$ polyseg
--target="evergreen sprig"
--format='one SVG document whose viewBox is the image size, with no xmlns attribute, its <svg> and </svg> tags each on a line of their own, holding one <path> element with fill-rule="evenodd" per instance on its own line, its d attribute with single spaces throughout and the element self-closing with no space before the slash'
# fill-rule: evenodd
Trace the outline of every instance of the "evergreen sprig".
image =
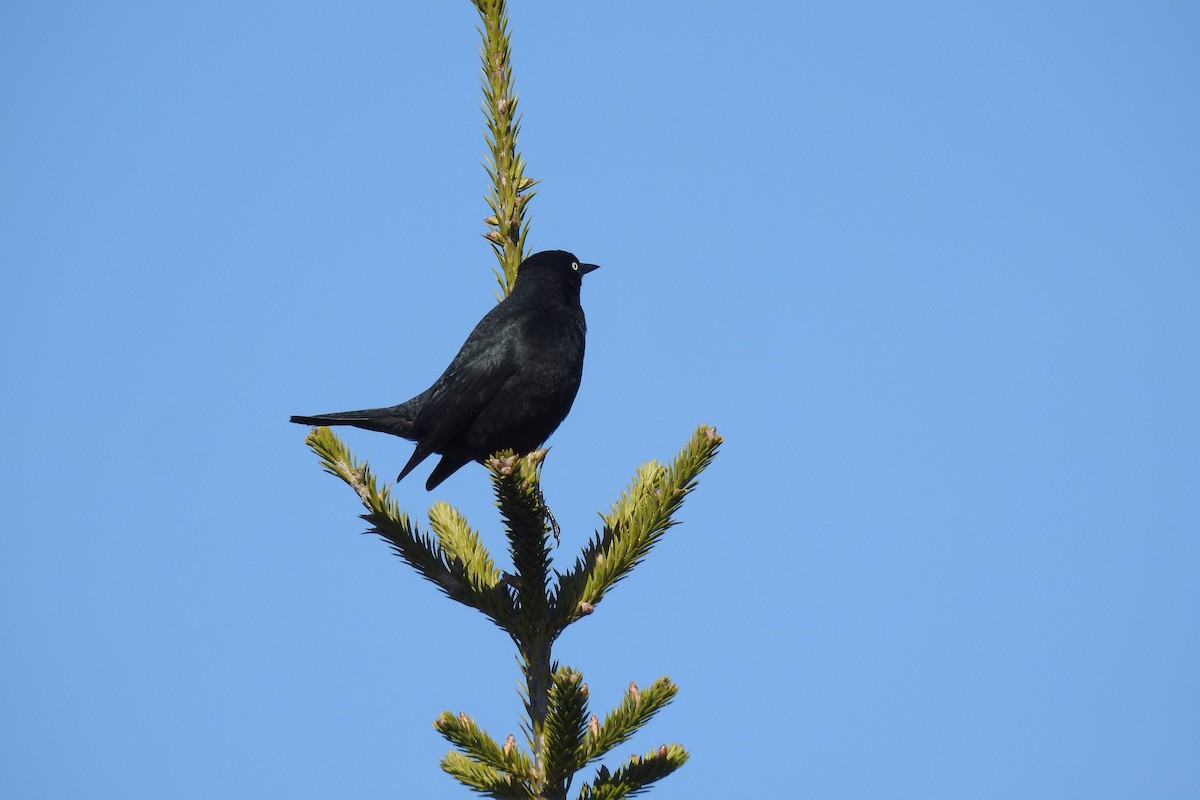
<svg viewBox="0 0 1200 800">
<path fill-rule="evenodd" d="M 698 477 L 714 458 L 722 439 L 711 426 L 701 425 L 668 467 L 652 461 L 639 468 L 630 486 L 603 517 L 604 527 L 589 543 L 571 569 L 560 577 L 553 602 L 556 627 L 560 630 L 580 618 L 589 614 L 613 586 L 625 577 L 676 522 L 673 518 L 688 493 L 694 489 Z"/>
<path fill-rule="evenodd" d="M 537 796 L 530 790 L 528 782 L 506 773 L 497 771 L 488 766 L 460 753 L 452 751 L 446 754 L 440 763 L 444 771 L 469 788 L 487 796 L 507 800 L 537 800 Z"/>
<path fill-rule="evenodd" d="M 510 293 L 522 256 L 530 225 L 524 214 L 525 206 L 536 193 L 530 189 L 538 182 L 524 175 L 525 163 L 516 145 L 520 127 L 520 116 L 517 112 L 518 99 L 514 86 L 506 4 L 503 0 L 473 0 L 482 21 L 481 70 L 489 156 L 485 166 L 492 183 L 486 199 L 492 213 L 485 222 L 489 229 L 484 235 L 492 247 L 500 265 L 496 275 L 503 297 Z"/>
<path fill-rule="evenodd" d="M 368 465 L 357 460 L 337 435 L 329 427 L 316 427 L 307 435 L 306 442 L 319 457 L 325 471 L 339 478 L 352 487 L 369 513 L 360 515 L 370 526 L 367 532 L 376 534 L 385 540 L 397 555 L 454 601 L 478 609 L 504 630 L 511 627 L 514 616 L 513 600 L 505 586 L 499 583 L 488 585 L 481 570 L 469 571 L 460 558 L 446 550 L 420 531 L 404 512 L 400 511 L 387 486 L 380 488 Z M 443 521 L 450 519 L 443 514 Z"/>
<path fill-rule="evenodd" d="M 443 760 L 443 769 L 459 778 L 459 772 L 475 782 L 467 784 L 478 791 L 496 792 L 500 791 L 516 793 L 501 796 L 530 797 L 528 781 L 534 770 L 533 762 L 510 740 L 503 746 L 498 743 L 463 712 L 456 716 L 447 710 L 434 721 L 435 728 L 449 741 L 460 749 L 463 753 L 448 753 Z"/>
<path fill-rule="evenodd" d="M 614 748 L 627 741 L 658 712 L 673 700 L 679 688 L 665 675 L 649 686 L 641 689 L 631 684 L 620 705 L 608 714 L 603 723 L 593 723 L 580 759 L 577 764 L 577 769 L 602 757 Z"/>
<path fill-rule="evenodd" d="M 501 574 L 476 531 L 472 528 L 462 514 L 445 502 L 437 502 L 429 510 L 430 525 L 442 550 L 461 567 L 472 586 L 482 592 L 494 590 L 501 580 Z"/>
<path fill-rule="evenodd" d="M 641 756 L 633 755 L 626 764 L 614 771 L 601 767 L 597 776 L 590 784 L 585 784 L 580 793 L 580 800 L 620 800 L 638 795 L 648 789 L 649 785 L 672 773 L 686 762 L 688 755 L 682 747 L 676 744 L 662 746 Z"/>
<path fill-rule="evenodd" d="M 581 673 L 569 668 L 560 668 L 554 672 L 549 698 L 549 707 L 546 725 L 546 753 L 545 780 L 548 786 L 565 795 L 572 778 L 581 766 L 579 762 L 584 749 L 588 723 L 588 686 L 583 682 Z"/>
</svg>

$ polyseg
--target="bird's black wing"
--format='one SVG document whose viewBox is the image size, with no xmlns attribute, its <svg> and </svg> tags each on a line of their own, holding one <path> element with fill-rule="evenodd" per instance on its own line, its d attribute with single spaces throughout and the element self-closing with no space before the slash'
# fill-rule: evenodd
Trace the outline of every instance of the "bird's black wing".
<svg viewBox="0 0 1200 800">
<path fill-rule="evenodd" d="M 399 481 L 431 453 L 441 452 L 463 432 L 477 415 L 490 403 L 516 371 L 517 361 L 513 344 L 502 337 L 485 348 L 476 348 L 471 359 L 456 359 L 431 390 L 427 399 L 414 419 L 413 430 L 420 435 L 417 447 L 398 478 Z"/>
</svg>

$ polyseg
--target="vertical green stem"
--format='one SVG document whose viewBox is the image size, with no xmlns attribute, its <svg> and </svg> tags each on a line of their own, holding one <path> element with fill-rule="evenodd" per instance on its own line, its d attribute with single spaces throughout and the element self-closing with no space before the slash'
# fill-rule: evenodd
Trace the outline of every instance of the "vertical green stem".
<svg viewBox="0 0 1200 800">
<path fill-rule="evenodd" d="M 505 524 L 515 576 L 515 623 L 510 632 L 519 650 L 525 683 L 525 696 L 530 747 L 534 763 L 534 775 L 531 780 L 538 800 L 556 800 L 560 794 L 548 781 L 546 741 L 546 728 L 549 711 L 552 674 L 552 644 L 557 634 L 552 628 L 549 595 L 550 569 L 549 532 L 539 484 L 539 467 L 544 450 L 526 456 L 495 460 L 500 469 L 493 467 L 497 505 Z"/>
<path fill-rule="evenodd" d="M 510 291 L 522 258 L 529 225 L 524 216 L 524 207 L 535 193 L 529 190 L 536 182 L 524 175 L 524 161 L 517 146 L 520 124 L 512 70 L 507 14 L 505 0 L 473 0 L 482 20 L 483 45 L 481 52 L 484 107 L 488 130 L 487 139 L 490 155 L 486 166 L 492 185 L 486 198 L 492 212 L 486 223 L 489 229 L 484 235 L 492 245 L 500 266 L 496 276 L 504 295 Z"/>
</svg>

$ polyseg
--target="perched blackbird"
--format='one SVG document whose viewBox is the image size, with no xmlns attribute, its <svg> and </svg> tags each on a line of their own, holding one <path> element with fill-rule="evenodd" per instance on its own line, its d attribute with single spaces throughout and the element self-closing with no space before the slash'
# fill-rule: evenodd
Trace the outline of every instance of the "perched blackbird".
<svg viewBox="0 0 1200 800">
<path fill-rule="evenodd" d="M 598 265 L 580 263 L 573 254 L 563 251 L 543 251 L 523 260 L 510 294 L 480 320 L 442 376 L 426 391 L 402 404 L 390 407 L 308 416 L 291 416 L 291 422 L 310 425 L 345 425 L 392 434 L 416 442 L 416 449 L 398 477 L 400 481 L 433 452 L 442 456 L 425 485 L 430 491 L 469 461 L 481 461 L 499 450 L 510 449 L 523 454 L 537 449 L 559 425 L 570 410 L 580 385 L 585 347 L 585 318 L 580 302 L 581 276 L 596 269 Z"/>
</svg>

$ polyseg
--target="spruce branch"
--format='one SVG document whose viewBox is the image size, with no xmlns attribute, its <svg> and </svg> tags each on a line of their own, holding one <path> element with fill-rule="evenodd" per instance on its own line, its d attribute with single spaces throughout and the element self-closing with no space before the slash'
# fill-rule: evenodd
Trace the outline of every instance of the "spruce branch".
<svg viewBox="0 0 1200 800">
<path fill-rule="evenodd" d="M 497 771 L 460 753 L 452 751 L 446 754 L 441 761 L 441 767 L 448 774 L 471 789 L 487 796 L 504 800 L 538 800 L 536 795 L 530 790 L 528 783 L 506 773 Z"/>
<path fill-rule="evenodd" d="M 549 695 L 549 709 L 546 724 L 546 744 L 545 781 L 550 791 L 564 798 L 573 777 L 581 766 L 588 723 L 588 690 L 580 672 L 564 667 L 555 671 Z"/>
<path fill-rule="evenodd" d="M 602 766 L 593 782 L 582 787 L 579 800 L 620 800 L 637 795 L 648 789 L 650 784 L 672 773 L 684 764 L 688 758 L 687 752 L 678 744 L 664 745 L 641 756 L 633 755 L 625 765 L 611 772 Z"/>
<path fill-rule="evenodd" d="M 576 766 L 577 770 L 602 757 L 616 747 L 626 742 L 659 711 L 671 702 L 678 692 L 678 687 L 665 675 L 649 686 L 639 690 L 633 683 L 625 694 L 620 705 L 608 714 L 603 723 L 589 724 L 589 735 Z"/>
<path fill-rule="evenodd" d="M 676 522 L 673 518 L 685 498 L 695 488 L 699 474 L 710 464 L 723 440 L 711 426 L 701 425 L 668 466 L 651 461 L 639 468 L 630 486 L 603 517 L 603 530 L 594 536 L 570 570 L 559 577 L 553 600 L 555 629 L 559 631 L 591 612 L 611 588 L 628 574 Z"/>
<path fill-rule="evenodd" d="M 384 539 L 398 556 L 453 600 L 481 611 L 500 627 L 507 630 L 511 627 L 513 616 L 513 603 L 506 587 L 498 582 L 488 585 L 483 569 L 472 572 L 458 555 L 449 552 L 421 531 L 398 506 L 387 487 L 380 488 L 368 465 L 356 459 L 339 437 L 329 427 L 318 427 L 310 431 L 305 441 L 318 456 L 325 471 L 341 479 L 355 491 L 368 512 L 359 516 L 371 525 L 368 531 Z M 442 514 L 443 523 L 450 518 Z"/>
<path fill-rule="evenodd" d="M 485 791 L 499 797 L 533 797 L 528 781 L 534 770 L 532 760 L 513 744 L 500 745 L 463 712 L 457 716 L 446 710 L 435 720 L 434 726 L 446 739 L 460 749 L 462 753 L 449 752 L 442 760 L 442 769 L 461 780 L 460 775 L 466 775 L 476 783 L 467 783 L 478 791 Z"/>
<path fill-rule="evenodd" d="M 516 145 L 520 127 L 520 116 L 517 112 L 518 98 L 514 87 L 506 0 L 473 0 L 482 21 L 481 76 L 484 98 L 483 108 L 487 125 L 486 139 L 490 155 L 484 166 L 492 183 L 486 199 L 492 214 L 484 221 L 489 230 L 484 234 L 500 263 L 496 275 L 503 296 L 507 296 L 515 280 L 518 266 L 522 260 L 530 224 L 524 215 L 525 206 L 535 193 L 531 190 L 537 181 L 524 176 L 525 163 Z"/>
<path fill-rule="evenodd" d="M 474 588 L 482 592 L 494 590 L 500 582 L 501 574 L 483 543 L 478 532 L 471 527 L 464 516 L 456 509 L 444 502 L 437 502 L 429 510 L 430 525 L 443 551 L 461 566 Z"/>
</svg>

